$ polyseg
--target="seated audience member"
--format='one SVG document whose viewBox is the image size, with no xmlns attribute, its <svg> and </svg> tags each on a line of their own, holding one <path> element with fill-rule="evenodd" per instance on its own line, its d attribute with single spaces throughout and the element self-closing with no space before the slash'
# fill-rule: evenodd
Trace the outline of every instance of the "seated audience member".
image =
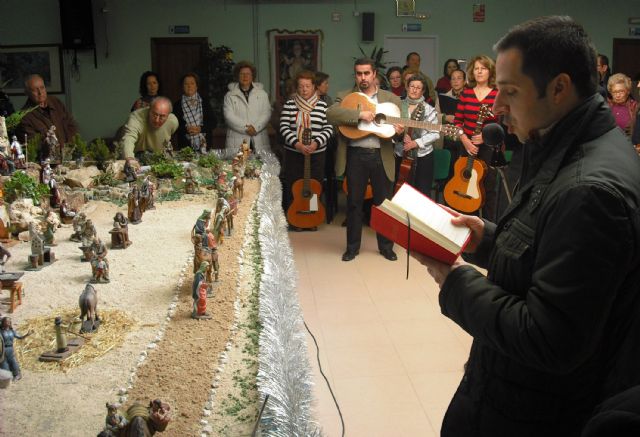
<svg viewBox="0 0 640 437">
<path fill-rule="evenodd" d="M 459 65 L 456 59 L 451 58 L 446 61 L 444 65 L 443 76 L 438 80 L 435 88 L 437 92 L 443 94 L 447 92 L 451 89 L 451 75 L 454 71 L 459 69 Z"/>
<path fill-rule="evenodd" d="M 235 155 L 244 141 L 250 144 L 256 152 L 265 151 L 270 151 L 269 138 L 267 129 L 272 111 L 268 95 L 263 89 L 263 85 L 254 81 L 257 73 L 254 65 L 246 61 L 241 61 L 234 66 L 233 74 L 236 81 L 229 84 L 227 93 L 224 99 L 224 116 L 227 126 L 226 149 Z"/>
<path fill-rule="evenodd" d="M 314 72 L 302 70 L 296 77 L 297 92 L 294 97 L 286 102 L 283 108 L 280 121 L 280 132 L 285 142 L 285 184 L 284 191 L 285 201 L 284 206 L 287 210 L 291 203 L 291 188 L 294 182 L 304 177 L 304 163 L 306 155 L 310 155 L 310 177 L 322 183 L 325 170 L 325 152 L 327 143 L 333 132 L 332 126 L 327 123 L 326 116 L 327 104 L 317 96 L 314 80 Z M 306 128 L 311 129 L 310 144 L 303 144 L 303 132 Z M 293 230 L 299 230 L 293 226 Z"/>
<path fill-rule="evenodd" d="M 172 136 L 176 132 L 179 123 L 176 117 L 172 112 L 172 105 L 169 99 L 165 97 L 155 97 L 148 108 L 139 109 L 131 113 L 128 120 L 124 126 L 122 139 L 123 145 L 124 158 L 128 160 L 132 160 L 140 154 L 147 151 L 157 153 L 162 153 L 169 144 Z"/>
<path fill-rule="evenodd" d="M 611 76 L 608 80 L 607 88 L 611 97 L 608 102 L 618 126 L 624 131 L 627 136 L 631 136 L 634 127 L 637 108 L 637 103 L 634 99 L 630 97 L 631 89 L 631 81 L 629 77 L 621 73 L 618 73 Z"/>
<path fill-rule="evenodd" d="M 60 100 L 52 96 L 48 96 L 43 78 L 39 74 L 34 74 L 27 77 L 25 81 L 25 92 L 28 98 L 22 109 L 25 110 L 37 106 L 37 109 L 33 110 L 23 117 L 20 124 L 18 137 L 23 138 L 24 133 L 30 137 L 37 134 L 41 135 L 43 147 L 48 148 L 44 140 L 46 138 L 51 126 L 55 126 L 55 133 L 58 144 L 63 145 L 71 141 L 72 137 L 78 132 L 78 126 L 72 115 Z M 45 158 L 49 156 L 49 150 L 41 150 L 41 157 Z"/>
<path fill-rule="evenodd" d="M 401 97 L 406 93 L 406 89 L 403 85 L 402 68 L 395 66 L 388 69 L 386 75 L 389 85 L 389 91 L 400 97 Z"/>
<path fill-rule="evenodd" d="M 199 152 L 206 153 L 208 140 L 210 146 L 212 132 L 216 124 L 209 102 L 201 97 L 198 92 L 199 78 L 196 73 L 191 72 L 184 75 L 181 81 L 183 92 L 182 98 L 174 103 L 173 112 L 179 123 L 176 136 L 177 148 L 191 147 L 194 151 Z"/>
<path fill-rule="evenodd" d="M 134 101 L 131 110 L 132 111 L 146 107 L 148 107 L 154 98 L 161 95 L 161 88 L 158 74 L 152 71 L 145 71 L 140 78 L 139 89 L 140 97 Z"/>
</svg>

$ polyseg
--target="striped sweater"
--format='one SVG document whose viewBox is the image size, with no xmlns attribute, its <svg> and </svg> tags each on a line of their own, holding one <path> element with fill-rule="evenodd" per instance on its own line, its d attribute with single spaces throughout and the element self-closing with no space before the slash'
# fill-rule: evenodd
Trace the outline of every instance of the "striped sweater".
<svg viewBox="0 0 640 437">
<path fill-rule="evenodd" d="M 465 88 L 460 95 L 455 116 L 454 124 L 459 127 L 463 128 L 465 134 L 470 138 L 475 132 L 479 109 L 482 104 L 487 104 L 491 110 L 498 92 L 495 88 L 491 90 L 487 96 L 481 101 L 478 100 L 473 89 L 471 88 Z M 498 121 L 497 117 L 485 118 L 483 125 L 496 122 Z"/>
<path fill-rule="evenodd" d="M 318 148 L 314 153 L 324 152 L 329 139 L 333 134 L 333 127 L 327 123 L 326 115 L 327 105 L 324 101 L 318 100 L 317 104 L 311 112 L 311 119 L 312 139 L 318 143 Z M 293 99 L 289 99 L 285 104 L 282 110 L 280 120 L 279 130 L 285 142 L 285 149 L 301 153 L 294 147 L 298 141 L 297 132 L 296 117 L 298 110 Z"/>
</svg>

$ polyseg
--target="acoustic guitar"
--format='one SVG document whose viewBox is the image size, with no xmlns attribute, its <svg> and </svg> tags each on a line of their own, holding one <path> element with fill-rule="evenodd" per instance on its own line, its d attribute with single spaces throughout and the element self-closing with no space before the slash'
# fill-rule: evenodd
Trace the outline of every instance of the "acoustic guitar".
<svg viewBox="0 0 640 437">
<path fill-rule="evenodd" d="M 446 203 L 454 209 L 462 212 L 469 213 L 477 211 L 484 205 L 485 197 L 485 193 L 483 181 L 487 170 L 487 166 L 485 162 L 472 155 L 466 157 L 462 156 L 455 161 L 453 176 L 446 184 L 443 193 Z M 484 120 L 489 117 L 494 117 L 488 105 L 484 104 L 480 106 L 473 136 L 481 133 Z"/>
<path fill-rule="evenodd" d="M 297 227 L 306 229 L 316 227 L 322 223 L 325 219 L 325 208 L 320 200 L 320 196 L 322 192 L 322 184 L 318 181 L 311 178 L 311 170 L 310 166 L 311 154 L 304 154 L 304 177 L 295 181 L 291 188 L 293 196 L 292 202 L 287 211 L 287 219 L 290 224 Z M 301 142 L 305 145 L 311 144 L 311 128 L 305 128 L 302 134 Z"/>
<path fill-rule="evenodd" d="M 407 127 L 424 129 L 439 132 L 444 135 L 450 136 L 455 138 L 459 136 L 463 133 L 462 129 L 454 125 L 431 123 L 415 120 L 405 118 L 401 118 L 400 110 L 395 104 L 390 102 L 376 103 L 363 93 L 356 92 L 348 95 L 341 101 L 340 106 L 347 109 L 355 109 L 359 111 L 369 111 L 375 113 L 374 122 L 359 121 L 357 126 L 342 125 L 337 127 L 344 136 L 353 140 L 362 138 L 369 135 L 373 134 L 381 138 L 390 138 L 396 134 L 393 124 L 401 124 Z"/>
<path fill-rule="evenodd" d="M 402 152 L 404 153 L 399 167 L 397 180 L 395 184 L 393 193 L 395 194 L 404 183 L 413 184 L 415 173 L 415 160 L 417 153 L 417 148 Z M 419 120 L 424 117 L 425 111 L 424 103 L 419 103 L 416 107 L 411 115 L 411 120 Z M 406 135 L 411 137 L 413 129 L 410 127 L 406 129 Z"/>
</svg>

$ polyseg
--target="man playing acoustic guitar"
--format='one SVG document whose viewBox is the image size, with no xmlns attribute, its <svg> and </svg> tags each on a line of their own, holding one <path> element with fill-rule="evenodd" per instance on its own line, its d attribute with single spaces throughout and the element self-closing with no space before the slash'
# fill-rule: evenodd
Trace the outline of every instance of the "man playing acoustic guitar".
<svg viewBox="0 0 640 437">
<path fill-rule="evenodd" d="M 356 87 L 355 89 L 338 93 L 335 104 L 328 109 L 327 116 L 329 123 L 340 126 L 339 145 L 337 159 L 337 174 L 342 174 L 342 167 L 346 150 L 346 176 L 348 183 L 347 208 L 347 247 L 342 257 L 342 261 L 352 261 L 358 254 L 360 249 L 363 214 L 362 207 L 368 180 L 372 185 L 374 205 L 378 205 L 391 195 L 391 177 L 394 167 L 393 144 L 390 138 L 383 139 L 373 134 L 354 135 L 355 139 L 350 139 L 345 135 L 345 131 L 358 131 L 358 121 L 372 123 L 376 114 L 372 108 L 356 106 L 352 108 L 342 104 L 344 99 L 354 92 L 364 93 L 374 104 L 389 102 L 401 106 L 399 97 L 387 91 L 381 90 L 375 84 L 376 72 L 373 60 L 365 58 L 357 59 L 354 66 Z M 398 258 L 393 250 L 393 242 L 378 234 L 377 238 L 379 251 L 387 260 L 394 261 Z M 404 131 L 402 125 L 393 125 L 396 135 Z"/>
</svg>

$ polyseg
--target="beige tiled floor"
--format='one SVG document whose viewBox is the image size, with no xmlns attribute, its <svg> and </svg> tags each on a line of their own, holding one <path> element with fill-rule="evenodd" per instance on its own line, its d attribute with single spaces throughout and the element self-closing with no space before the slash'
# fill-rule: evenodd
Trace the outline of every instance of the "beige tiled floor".
<svg viewBox="0 0 640 437">
<path fill-rule="evenodd" d="M 351 437 L 368 436 L 421 436 L 430 437 L 439 435 L 441 422 L 447 406 L 460 380 L 471 342 L 470 337 L 453 323 L 440 314 L 437 287 L 424 268 L 411 258 L 410 277 L 406 280 L 406 255 L 396 247 L 399 260 L 395 262 L 386 261 L 378 252 L 374 233 L 365 226 L 360 255 L 352 262 L 341 262 L 341 255 L 345 248 L 346 232 L 340 225 L 343 217 L 339 216 L 329 225 L 324 225 L 316 232 L 289 233 L 299 275 L 298 290 L 305 321 L 316 337 L 320 348 L 320 362 L 335 394 L 345 422 L 345 435 Z M 317 406 L 316 415 L 326 437 L 341 436 L 340 419 L 326 384 L 318 370 L 315 345 L 308 335 L 309 358 L 315 373 Z"/>
</svg>

